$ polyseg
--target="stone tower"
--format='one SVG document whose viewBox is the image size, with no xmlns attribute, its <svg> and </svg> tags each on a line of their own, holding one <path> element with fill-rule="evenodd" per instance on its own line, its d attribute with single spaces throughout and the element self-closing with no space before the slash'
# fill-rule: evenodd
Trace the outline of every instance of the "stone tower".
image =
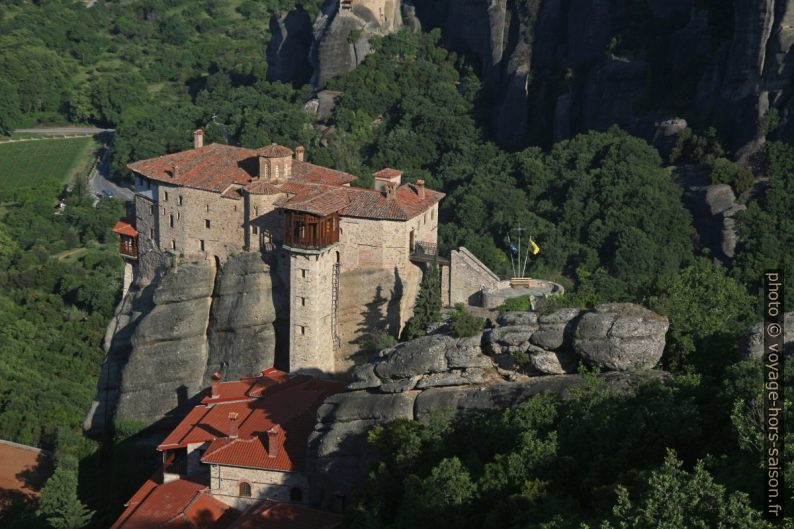
<svg viewBox="0 0 794 529">
<path fill-rule="evenodd" d="M 293 373 L 298 372 L 331 373 L 335 372 L 335 352 L 338 347 L 337 312 L 338 308 L 339 260 L 339 252 L 336 244 L 328 247 L 314 250 L 293 247 L 289 249 L 290 281 L 290 340 L 289 371 Z"/>
</svg>

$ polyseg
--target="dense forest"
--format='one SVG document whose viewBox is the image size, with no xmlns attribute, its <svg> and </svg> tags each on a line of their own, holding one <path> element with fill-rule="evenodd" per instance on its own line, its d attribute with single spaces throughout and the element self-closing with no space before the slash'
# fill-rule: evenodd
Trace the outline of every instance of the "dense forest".
<svg viewBox="0 0 794 529">
<path fill-rule="evenodd" d="M 488 135 L 484 110 L 488 92 L 475 62 L 442 47 L 440 28 L 414 34 L 407 29 L 372 41 L 375 50 L 357 69 L 331 80 L 326 87 L 343 93 L 326 121 L 302 110 L 313 88 L 268 81 L 264 51 L 270 39 L 270 16 L 296 5 L 292 0 L 240 1 L 138 0 L 100 1 L 88 9 L 84 2 L 11 0 L 0 5 L 0 133 L 25 125 L 83 123 L 116 128 L 112 164 L 115 178 L 125 179 L 127 162 L 188 148 L 194 128 L 205 127 L 209 141 L 256 147 L 272 142 L 306 146 L 309 160 L 353 173 L 367 186 L 372 172 L 386 166 L 401 168 L 408 182 L 421 178 L 448 195 L 442 203 L 440 234 L 442 246 L 464 245 L 500 274 L 509 272 L 505 238 L 519 224 L 531 232 L 543 250 L 531 264 L 531 275 L 563 282 L 568 292 L 557 304 L 586 306 L 615 300 L 643 303 L 671 320 L 664 361 L 670 380 L 648 380 L 631 396 L 610 392 L 594 379 L 567 402 L 541 397 L 496 416 L 454 420 L 441 416 L 428 426 L 402 421 L 375 429 L 370 438 L 382 459 L 349 515 L 349 527 L 505 527 L 540 528 L 765 527 L 760 518 L 760 429 L 753 412 L 760 398 L 760 363 L 738 360 L 737 340 L 759 318 L 759 290 L 764 268 L 794 269 L 794 147 L 768 141 L 754 174 L 719 143 L 720 133 L 709 125 L 680 135 L 672 151 L 661 155 L 652 145 L 616 127 L 584 133 L 546 148 L 530 145 L 502 147 Z M 100 337 L 118 299 L 120 261 L 110 246 L 110 227 L 123 210 L 117 201 L 101 200 L 96 210 L 79 184 L 66 195 L 67 214 L 53 217 L 51 191 L 15 199 L 0 221 L 0 376 L 11 383 L 0 385 L 0 437 L 57 450 L 60 471 L 50 491 L 74 507 L 77 460 L 91 457 L 97 446 L 79 435 L 80 422 L 92 398 L 101 358 Z M 760 176 L 769 180 L 760 192 L 743 194 L 748 209 L 738 215 L 739 241 L 733 261 L 716 262 L 700 242 L 670 165 L 690 165 L 741 194 Z M 80 473 L 82 501 L 97 512 L 91 523 L 102 528 L 122 507 L 90 491 L 93 473 Z M 19 526 L 82 527 L 89 517 L 76 506 L 69 521 L 52 516 L 44 502 L 41 514 L 19 518 Z M 77 261 L 66 263 L 54 256 L 73 247 L 87 248 Z M 315 0 L 301 3 L 313 17 L 322 3 Z M 794 299 L 794 281 L 787 282 L 786 297 Z"/>
</svg>

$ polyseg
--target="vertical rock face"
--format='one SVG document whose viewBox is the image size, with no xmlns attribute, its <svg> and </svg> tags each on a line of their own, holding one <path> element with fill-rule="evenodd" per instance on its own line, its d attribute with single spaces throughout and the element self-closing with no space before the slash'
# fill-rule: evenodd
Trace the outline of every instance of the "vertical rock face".
<svg viewBox="0 0 794 529">
<path fill-rule="evenodd" d="M 283 298 L 281 284 L 258 254 L 244 254 L 229 259 L 219 271 L 212 260 L 183 264 L 165 270 L 160 279 L 149 284 L 138 283 L 133 286 L 120 304 L 117 314 L 108 327 L 106 343 L 106 356 L 99 381 L 97 398 L 84 424 L 86 431 L 100 433 L 114 416 L 122 420 L 132 420 L 148 425 L 173 415 L 178 415 L 194 404 L 197 396 L 206 386 L 213 372 L 219 371 L 227 378 L 249 377 L 274 364 L 276 310 L 274 304 Z"/>
<path fill-rule="evenodd" d="M 340 9 L 340 0 L 328 0 L 325 4 L 322 12 L 314 22 L 313 34 L 314 38 L 310 54 L 310 59 L 314 69 L 312 83 L 315 87 L 321 87 L 331 78 L 344 72 L 354 69 L 372 50 L 369 40 L 373 35 L 386 35 L 402 28 L 401 0 L 352 0 L 350 9 Z"/>
<path fill-rule="evenodd" d="M 735 0 L 731 9 L 722 5 L 703 8 L 693 0 L 626 2 L 622 0 L 543 0 L 537 4 L 502 0 L 459 0 L 449 2 L 443 27 L 445 45 L 476 58 L 492 103 L 492 130 L 503 144 L 528 138 L 539 143 L 559 140 L 592 128 L 602 130 L 616 124 L 651 140 L 655 122 L 672 117 L 671 108 L 686 106 L 687 111 L 717 125 L 735 151 L 751 151 L 761 145 L 765 131 L 758 128 L 772 106 L 778 110 L 781 118 L 777 134 L 782 139 L 794 139 L 794 59 L 791 52 L 794 36 L 794 2 L 790 0 Z"/>
<path fill-rule="evenodd" d="M 152 310 L 142 318 L 132 337 L 132 351 L 122 373 L 119 401 L 116 412 L 118 418 L 146 423 L 164 416 L 172 410 L 185 408 L 190 398 L 201 390 L 208 355 L 207 330 L 215 272 L 215 267 L 206 262 L 198 264 L 185 265 L 171 271 L 164 276 L 154 293 Z"/>
<path fill-rule="evenodd" d="M 309 61 L 309 53 L 312 41 L 312 23 L 308 13 L 300 6 L 282 16 L 273 14 L 270 21 L 270 31 L 272 36 L 267 48 L 267 57 L 268 65 L 267 78 L 270 81 L 291 82 L 297 85 L 302 85 L 308 82 L 311 76 L 311 65 Z"/>
<path fill-rule="evenodd" d="M 275 364 L 275 331 L 276 309 L 274 303 L 273 281 L 279 281 L 271 275 L 271 271 L 258 254 L 243 254 L 227 263 L 218 274 L 210 315 L 208 332 L 209 344 L 209 355 L 204 376 L 204 386 L 208 385 L 212 375 L 215 371 L 222 373 L 225 379 L 235 379 L 257 373 Z"/>
</svg>

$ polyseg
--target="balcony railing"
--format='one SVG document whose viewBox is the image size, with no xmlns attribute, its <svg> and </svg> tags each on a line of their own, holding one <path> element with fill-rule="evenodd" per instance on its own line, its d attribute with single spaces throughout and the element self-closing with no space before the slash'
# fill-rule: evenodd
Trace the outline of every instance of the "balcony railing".
<svg viewBox="0 0 794 529">
<path fill-rule="evenodd" d="M 410 258 L 412 261 L 423 262 L 437 262 L 440 264 L 449 264 L 449 258 L 442 255 L 447 253 L 444 248 L 439 248 L 438 244 L 424 241 L 416 241 L 411 251 Z"/>
</svg>

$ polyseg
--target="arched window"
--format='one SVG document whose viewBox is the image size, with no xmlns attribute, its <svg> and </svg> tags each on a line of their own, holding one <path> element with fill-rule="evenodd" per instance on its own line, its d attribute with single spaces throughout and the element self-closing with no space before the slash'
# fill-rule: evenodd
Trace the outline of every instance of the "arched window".
<svg viewBox="0 0 794 529">
<path fill-rule="evenodd" d="M 251 497 L 251 487 L 249 483 L 244 482 L 240 482 L 239 485 L 239 494 L 237 494 L 241 497 Z"/>
<path fill-rule="evenodd" d="M 301 488 L 297 487 L 294 487 L 290 489 L 290 501 L 293 502 L 298 503 L 302 502 L 303 498 L 303 493 Z"/>
</svg>

